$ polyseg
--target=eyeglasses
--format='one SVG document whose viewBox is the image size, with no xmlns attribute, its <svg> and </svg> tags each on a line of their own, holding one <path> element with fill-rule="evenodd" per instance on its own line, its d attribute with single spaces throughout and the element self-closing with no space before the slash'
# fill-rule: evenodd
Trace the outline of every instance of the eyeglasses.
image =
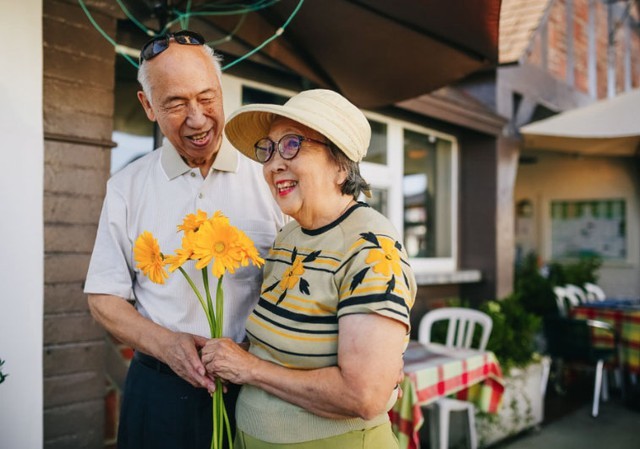
<svg viewBox="0 0 640 449">
<path fill-rule="evenodd" d="M 294 134 L 288 134 L 281 137 L 279 141 L 275 142 L 267 137 L 258 140 L 254 145 L 256 159 L 263 164 L 269 161 L 273 156 L 274 152 L 274 148 L 277 148 L 278 152 L 283 159 L 290 160 L 296 157 L 301 147 L 302 141 L 309 141 L 328 146 L 328 142 L 323 142 L 318 140 Z"/>
<path fill-rule="evenodd" d="M 155 57 L 167 49 L 170 43 L 170 39 L 174 39 L 176 43 L 184 45 L 204 45 L 205 41 L 204 37 L 195 32 L 187 30 L 183 30 L 175 33 L 170 33 L 160 36 L 158 36 L 148 41 L 142 48 L 139 60 L 140 64 L 145 60 L 149 60 Z"/>
</svg>

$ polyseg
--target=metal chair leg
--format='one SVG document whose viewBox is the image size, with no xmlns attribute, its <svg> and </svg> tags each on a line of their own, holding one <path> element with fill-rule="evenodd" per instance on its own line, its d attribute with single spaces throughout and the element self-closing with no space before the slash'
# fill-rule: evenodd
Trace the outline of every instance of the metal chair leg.
<svg viewBox="0 0 640 449">
<path fill-rule="evenodd" d="M 472 406 L 467 409 L 468 419 L 468 423 L 469 427 L 468 430 L 470 445 L 470 449 L 477 449 L 478 445 L 476 429 L 475 422 L 475 410 Z"/>
<path fill-rule="evenodd" d="M 598 417 L 600 397 L 602 384 L 603 360 L 598 360 L 596 368 L 596 374 L 594 390 L 594 394 L 592 410 L 592 417 Z"/>
<path fill-rule="evenodd" d="M 448 449 L 449 429 L 449 424 L 450 412 L 448 408 L 442 407 L 438 407 L 439 437 L 439 449 Z"/>
<path fill-rule="evenodd" d="M 439 415 L 440 411 L 438 406 L 434 404 L 429 407 L 429 443 L 430 441 L 429 448 L 439 449 L 439 430 L 438 426 L 440 421 Z"/>
</svg>

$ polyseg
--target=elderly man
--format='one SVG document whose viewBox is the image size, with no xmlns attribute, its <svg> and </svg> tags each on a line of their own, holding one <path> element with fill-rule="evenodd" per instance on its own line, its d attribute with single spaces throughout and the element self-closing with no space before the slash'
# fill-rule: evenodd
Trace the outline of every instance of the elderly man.
<svg viewBox="0 0 640 449">
<path fill-rule="evenodd" d="M 224 114 L 219 59 L 196 32 L 183 31 L 151 40 L 143 47 L 138 78 L 142 87 L 138 97 L 149 119 L 156 122 L 166 138 L 161 148 L 130 164 L 110 178 L 85 286 L 92 314 L 113 336 L 136 350 L 127 376 L 119 428 L 118 449 L 135 448 L 208 448 L 211 436 L 211 400 L 208 390 L 215 388 L 197 353 L 210 336 L 207 320 L 190 287 L 180 275 L 171 276 L 164 285 L 153 284 L 134 266 L 132 246 L 139 234 L 149 230 L 157 238 L 162 249 L 171 252 L 182 245 L 176 227 L 186 215 L 200 209 L 210 214 L 219 209 L 253 240 L 261 254 L 265 255 L 283 223 L 283 217 L 262 177 L 260 166 L 237 152 L 223 139 Z M 224 334 L 237 341 L 245 339 L 245 320 L 259 297 L 261 271 L 253 267 L 247 267 L 224 277 L 225 303 Z M 229 385 L 227 410 L 232 419 L 236 389 Z M 186 265 L 193 280 L 200 279 L 191 263 Z"/>
</svg>

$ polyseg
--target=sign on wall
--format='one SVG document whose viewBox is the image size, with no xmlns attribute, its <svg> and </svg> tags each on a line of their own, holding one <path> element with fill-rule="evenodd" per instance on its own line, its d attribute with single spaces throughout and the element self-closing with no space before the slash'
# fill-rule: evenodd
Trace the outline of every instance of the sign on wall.
<svg viewBox="0 0 640 449">
<path fill-rule="evenodd" d="M 552 259 L 579 258 L 589 256 L 597 256 L 605 260 L 623 260 L 627 258 L 626 203 L 624 199 L 603 199 L 598 200 L 569 200 L 551 201 L 551 233 Z"/>
</svg>

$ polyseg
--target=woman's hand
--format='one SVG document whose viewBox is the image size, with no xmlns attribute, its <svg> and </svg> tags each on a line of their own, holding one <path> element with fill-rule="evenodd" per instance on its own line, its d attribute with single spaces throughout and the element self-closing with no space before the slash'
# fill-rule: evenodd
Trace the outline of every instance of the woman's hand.
<svg viewBox="0 0 640 449">
<path fill-rule="evenodd" d="M 232 340 L 228 338 L 222 338 L 218 339 L 211 339 L 204 345 L 201 351 L 201 360 L 209 374 L 235 384 L 244 384 L 250 382 L 252 374 L 255 368 L 260 362 L 258 358 L 247 352 L 246 348 L 236 343 Z"/>
</svg>

